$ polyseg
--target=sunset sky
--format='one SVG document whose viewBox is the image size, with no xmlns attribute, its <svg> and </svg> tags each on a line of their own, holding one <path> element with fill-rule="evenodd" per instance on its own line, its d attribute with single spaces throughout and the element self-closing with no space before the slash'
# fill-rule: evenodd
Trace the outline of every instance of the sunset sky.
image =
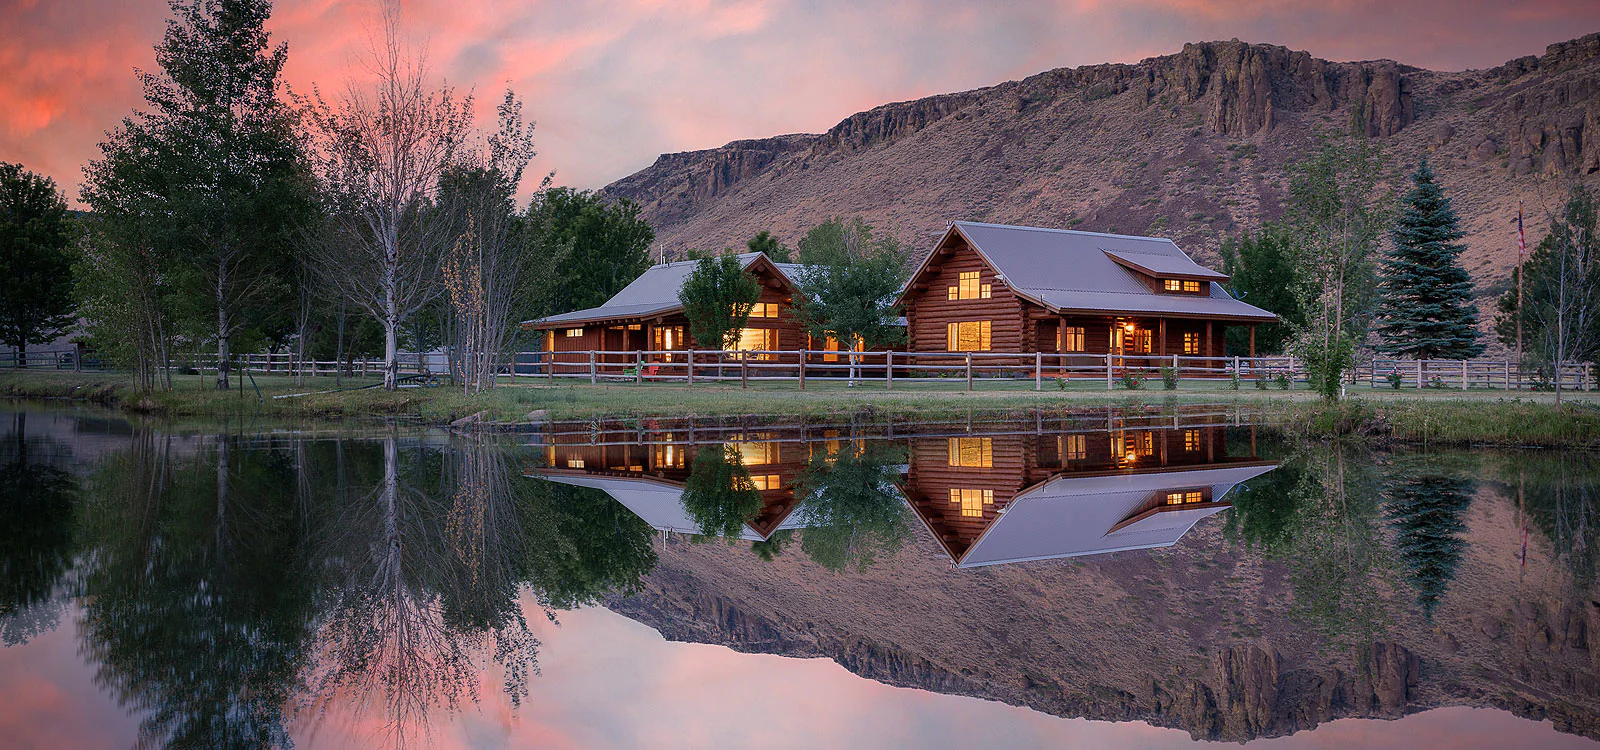
<svg viewBox="0 0 1600 750">
<path fill-rule="evenodd" d="M 606 0 L 595 2 L 513 0 L 411 0 L 405 4 L 406 32 L 426 48 L 433 72 L 453 85 L 477 90 L 482 121 L 508 84 L 523 98 L 538 127 L 539 156 L 533 174 L 556 171 L 558 183 L 595 188 L 647 166 L 661 153 L 714 147 L 734 139 L 825 130 L 849 114 L 887 102 L 979 87 L 1057 67 L 1139 59 L 1177 51 L 1187 41 L 1234 38 L 1285 45 L 1333 60 L 1387 58 L 1434 69 L 1482 68 L 1544 50 L 1545 45 L 1600 30 L 1600 4 L 1589 0 L 1425 0 L 1417 2 L 1345 0 L 1299 3 L 1276 0 L 1059 0 L 1053 3 L 961 3 L 936 0 L 873 3 L 793 0 Z M 83 165 L 107 130 L 142 101 L 133 70 L 154 66 L 153 50 L 169 14 L 165 0 L 0 0 L 0 157 L 52 176 L 75 199 Z M 376 0 L 281 0 L 271 25 L 276 39 L 289 43 L 288 82 L 297 90 L 341 88 L 350 76 L 360 74 Z"/>
</svg>

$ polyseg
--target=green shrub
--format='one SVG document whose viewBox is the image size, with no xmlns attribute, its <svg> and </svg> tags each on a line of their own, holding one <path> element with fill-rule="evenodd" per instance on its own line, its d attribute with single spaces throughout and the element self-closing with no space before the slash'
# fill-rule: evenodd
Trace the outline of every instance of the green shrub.
<svg viewBox="0 0 1600 750">
<path fill-rule="evenodd" d="M 1288 373 L 1286 372 L 1279 372 L 1276 377 L 1275 380 L 1280 390 L 1288 390 L 1291 388 L 1292 382 Z"/>
<path fill-rule="evenodd" d="M 1125 370 L 1119 379 L 1123 388 L 1127 390 L 1138 390 L 1143 389 L 1146 377 L 1142 372 L 1137 372 L 1130 370 Z"/>
<path fill-rule="evenodd" d="M 1261 390 L 1268 390 L 1268 378 L 1265 372 L 1258 370 L 1255 375 L 1254 382 L 1256 389 Z"/>
<path fill-rule="evenodd" d="M 1240 390 L 1240 378 L 1237 371 L 1230 372 L 1230 381 L 1229 386 L 1230 390 L 1236 391 Z"/>
<path fill-rule="evenodd" d="M 1393 370 L 1384 378 L 1394 390 L 1400 390 L 1403 380 L 1403 375 L 1397 370 Z"/>
<path fill-rule="evenodd" d="M 1176 368 L 1169 366 L 1160 367 L 1160 376 L 1165 390 L 1176 390 L 1178 386 L 1178 372 Z"/>
</svg>

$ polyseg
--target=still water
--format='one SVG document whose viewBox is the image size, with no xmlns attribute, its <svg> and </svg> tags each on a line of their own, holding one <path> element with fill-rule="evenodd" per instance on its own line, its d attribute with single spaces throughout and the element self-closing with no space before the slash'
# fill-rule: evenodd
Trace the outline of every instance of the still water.
<svg viewBox="0 0 1600 750">
<path fill-rule="evenodd" d="M 1593 747 L 1600 734 L 1599 461 L 1586 453 L 1386 450 L 1295 443 L 1245 413 L 1212 408 L 1011 413 L 935 424 L 676 420 L 550 424 L 532 432 L 484 436 L 397 427 L 295 429 L 249 423 L 177 426 L 129 422 L 106 412 L 10 408 L 0 419 L 0 744 L 9 747 L 874 747 L 1193 746 L 1194 739 L 1279 747 Z"/>
</svg>

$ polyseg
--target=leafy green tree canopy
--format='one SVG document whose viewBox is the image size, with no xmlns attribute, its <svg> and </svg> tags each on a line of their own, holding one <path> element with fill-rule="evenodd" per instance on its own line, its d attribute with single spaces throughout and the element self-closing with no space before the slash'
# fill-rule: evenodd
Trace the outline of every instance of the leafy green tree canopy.
<svg viewBox="0 0 1600 750">
<path fill-rule="evenodd" d="M 649 248 L 655 237 L 653 229 L 641 218 L 639 205 L 627 199 L 612 201 L 592 192 L 563 187 L 548 187 L 536 194 L 527 212 L 532 241 L 542 245 L 558 258 L 553 274 L 561 281 L 553 289 L 543 315 L 599 306 L 650 267 Z"/>
<path fill-rule="evenodd" d="M 1296 250 L 1291 229 L 1281 224 L 1271 222 L 1257 232 L 1245 232 L 1237 238 L 1229 237 L 1223 243 L 1221 249 L 1224 270 L 1231 277 L 1228 284 L 1230 293 L 1245 302 L 1278 315 L 1283 322 L 1262 325 L 1257 328 L 1256 343 L 1258 353 L 1274 354 L 1283 352 L 1294 328 L 1306 324 L 1302 297 L 1297 292 Z M 1229 348 L 1235 351 L 1248 351 L 1247 329 L 1232 325 L 1228 330 Z"/>
<path fill-rule="evenodd" d="M 68 217 L 65 201 L 52 180 L 24 169 L 20 165 L 0 162 L 0 342 L 13 346 L 21 355 L 29 344 L 48 342 L 71 327 L 75 308 L 73 294 L 72 257 L 68 250 L 75 233 Z M 20 355 L 16 361 L 19 366 L 24 362 Z"/>
<path fill-rule="evenodd" d="M 754 277 L 744 271 L 738 256 L 725 255 L 718 258 L 701 258 L 680 289 L 679 298 L 688 321 L 690 335 L 697 345 L 728 349 L 733 343 L 732 339 L 745 324 L 753 306 L 760 299 L 760 286 Z"/>
<path fill-rule="evenodd" d="M 1472 280 L 1459 261 L 1463 235 L 1449 198 L 1443 194 L 1425 157 L 1412 176 L 1413 187 L 1403 197 L 1395 226 L 1392 231 L 1393 247 L 1383 260 L 1380 276 L 1379 323 L 1380 349 L 1388 354 L 1426 359 L 1467 359 L 1479 355 L 1484 347 L 1477 339 L 1477 310 L 1471 303 Z"/>
<path fill-rule="evenodd" d="M 833 336 L 843 344 L 859 343 L 869 347 L 891 345 L 903 339 L 904 329 L 898 325 L 895 297 L 908 276 L 904 253 L 898 242 L 891 237 L 877 237 L 872 226 L 858 217 L 847 222 L 839 218 L 831 218 L 810 230 L 800 244 L 800 258 L 805 267 L 797 281 L 801 293 L 795 299 L 795 308 L 814 337 Z"/>
<path fill-rule="evenodd" d="M 690 472 L 684 483 L 682 502 L 689 515 L 706 535 L 737 539 L 744 530 L 746 524 L 760 513 L 763 503 L 760 493 L 755 489 L 748 472 L 730 446 L 707 446 L 697 451 L 691 464 Z"/>
<path fill-rule="evenodd" d="M 791 250 L 767 230 L 762 230 L 747 241 L 747 247 L 750 252 L 762 252 L 771 260 L 780 263 L 787 263 L 792 262 L 792 255 Z"/>
</svg>

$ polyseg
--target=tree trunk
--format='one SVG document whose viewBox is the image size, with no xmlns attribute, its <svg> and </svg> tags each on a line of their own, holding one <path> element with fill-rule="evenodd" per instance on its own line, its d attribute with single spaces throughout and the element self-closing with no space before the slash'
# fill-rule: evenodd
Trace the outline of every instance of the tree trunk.
<svg viewBox="0 0 1600 750">
<path fill-rule="evenodd" d="M 385 356 L 384 389 L 390 391 L 396 391 L 399 365 L 397 345 L 399 320 L 398 305 L 394 289 L 391 285 L 386 291 L 386 300 L 385 315 L 383 323 L 385 330 Z"/>
<path fill-rule="evenodd" d="M 228 363 L 230 354 L 229 349 L 230 338 L 228 333 L 229 325 L 227 312 L 222 303 L 222 291 L 220 281 L 217 292 L 218 309 L 217 314 L 218 340 L 217 345 L 217 372 L 215 386 L 217 390 L 229 390 L 230 384 Z"/>
<path fill-rule="evenodd" d="M 345 300 L 342 295 L 339 302 L 336 332 L 336 387 L 342 388 L 342 376 L 345 365 L 344 352 L 344 332 L 346 323 Z"/>
</svg>

